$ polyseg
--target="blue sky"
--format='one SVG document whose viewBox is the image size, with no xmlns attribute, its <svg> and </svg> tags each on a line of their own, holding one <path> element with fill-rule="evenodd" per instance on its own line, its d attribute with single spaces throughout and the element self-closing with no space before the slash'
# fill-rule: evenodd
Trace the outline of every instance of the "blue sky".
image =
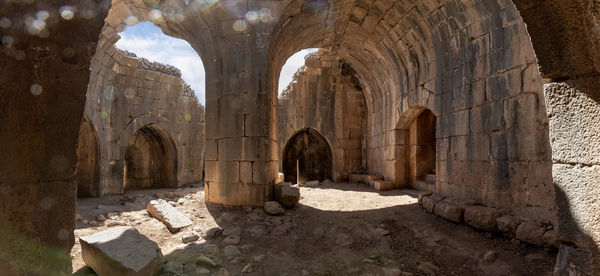
<svg viewBox="0 0 600 276">
<path fill-rule="evenodd" d="M 192 87 L 201 103 L 205 105 L 205 74 L 202 62 L 198 55 L 186 41 L 164 35 L 161 30 L 150 22 L 143 22 L 127 28 L 127 29 L 120 34 L 121 38 L 116 44 L 117 47 L 134 53 L 149 60 L 172 65 L 180 69 L 182 73 L 182 78 Z M 308 53 L 316 51 L 316 49 L 307 49 L 297 53 L 290 57 L 282 69 L 279 82 L 279 94 L 283 91 L 291 81 L 294 74 L 304 63 L 304 58 Z"/>
</svg>

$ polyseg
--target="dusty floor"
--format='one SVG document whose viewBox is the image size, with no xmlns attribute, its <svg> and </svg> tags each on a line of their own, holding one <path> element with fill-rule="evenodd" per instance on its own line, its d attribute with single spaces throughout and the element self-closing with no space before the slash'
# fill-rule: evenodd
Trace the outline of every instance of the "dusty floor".
<svg viewBox="0 0 600 276">
<path fill-rule="evenodd" d="M 88 235 L 118 224 L 131 225 L 159 244 L 167 260 L 163 275 L 241 275 L 244 268 L 253 272 L 243 275 L 428 275 L 543 275 L 552 275 L 556 253 L 550 249 L 536 248 L 503 238 L 474 230 L 468 226 L 457 225 L 427 213 L 417 204 L 416 191 L 400 190 L 377 192 L 364 185 L 354 184 L 330 184 L 316 188 L 302 188 L 300 205 L 281 216 L 270 216 L 260 208 L 228 208 L 204 203 L 204 193 L 201 187 L 180 189 L 132 191 L 123 196 L 113 196 L 78 200 L 78 214 L 82 217 L 77 221 L 76 242 L 72 252 L 74 270 L 86 274 L 77 237 Z M 149 216 L 145 210 L 147 203 L 158 196 L 177 202 L 176 208 L 194 220 L 194 226 L 172 235 L 161 222 Z M 182 237 L 185 232 L 194 229 L 204 231 L 217 226 L 234 233 L 240 231 L 240 242 L 226 249 L 225 235 L 219 234 L 207 241 L 202 238 L 196 242 L 183 244 Z M 218 269 L 195 264 L 200 254 L 207 255 L 222 265 Z M 106 217 L 106 221 L 94 222 L 101 213 Z M 484 258 L 485 253 L 498 256 L 494 258 Z M 92 227 L 89 222 L 100 224 Z"/>
</svg>

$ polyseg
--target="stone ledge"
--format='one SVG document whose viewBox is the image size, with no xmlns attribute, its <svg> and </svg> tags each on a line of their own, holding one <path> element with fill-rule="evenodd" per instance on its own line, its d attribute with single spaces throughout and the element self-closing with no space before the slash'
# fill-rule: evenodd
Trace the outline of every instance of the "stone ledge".
<svg viewBox="0 0 600 276">
<path fill-rule="evenodd" d="M 430 193 L 419 193 L 419 204 L 428 212 L 436 215 L 454 223 L 464 223 L 472 227 L 483 231 L 502 234 L 504 236 L 510 238 L 515 238 L 518 240 L 535 246 L 554 247 L 558 248 L 560 245 L 554 228 L 552 224 L 545 222 L 537 222 L 526 219 L 513 216 L 495 208 L 479 205 L 473 202 L 462 202 L 458 200 L 443 197 Z"/>
</svg>

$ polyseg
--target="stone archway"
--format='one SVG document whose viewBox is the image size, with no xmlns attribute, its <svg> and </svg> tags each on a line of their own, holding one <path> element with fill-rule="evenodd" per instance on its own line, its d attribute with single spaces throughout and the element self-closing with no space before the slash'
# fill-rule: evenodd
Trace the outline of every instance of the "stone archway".
<svg viewBox="0 0 600 276">
<path fill-rule="evenodd" d="M 138 130 L 131 138 L 125 154 L 124 180 L 123 184 L 125 190 L 138 189 L 154 188 L 177 187 L 177 154 L 175 145 L 168 133 L 162 129 L 155 125 L 149 125 Z"/>
<path fill-rule="evenodd" d="M 432 111 L 423 107 L 412 107 L 402 115 L 395 129 L 395 137 L 396 141 L 395 148 L 395 183 L 397 187 L 404 187 L 408 186 L 422 190 L 434 191 L 436 182 L 436 117 Z"/>
<path fill-rule="evenodd" d="M 99 148 L 96 131 L 90 119 L 84 114 L 83 120 L 80 127 L 78 145 L 77 149 L 76 149 L 78 161 L 77 169 L 75 177 L 77 181 L 77 197 L 97 197 L 99 192 L 98 184 L 100 176 L 99 163 Z"/>
<path fill-rule="evenodd" d="M 332 155 L 331 148 L 325 138 L 317 131 L 310 128 L 306 128 L 296 133 L 288 140 L 282 154 L 282 158 L 283 172 L 285 176 L 285 181 L 289 181 L 295 183 L 305 183 L 308 181 L 317 180 L 321 181 L 332 178 Z"/>
</svg>

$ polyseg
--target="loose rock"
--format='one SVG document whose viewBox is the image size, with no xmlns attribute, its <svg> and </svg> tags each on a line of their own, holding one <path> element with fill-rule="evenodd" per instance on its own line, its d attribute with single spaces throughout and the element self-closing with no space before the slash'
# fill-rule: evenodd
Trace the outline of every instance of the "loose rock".
<svg viewBox="0 0 600 276">
<path fill-rule="evenodd" d="M 491 232 L 495 231 L 497 228 L 497 224 L 496 219 L 502 215 L 497 209 L 483 206 L 469 206 L 465 208 L 464 216 L 464 220 L 467 224 L 479 229 Z"/>
<path fill-rule="evenodd" d="M 206 265 L 212 267 L 216 267 L 220 265 L 209 257 L 204 255 L 200 255 L 197 260 L 196 262 L 201 265 Z"/>
<path fill-rule="evenodd" d="M 196 241 L 199 239 L 199 236 L 197 232 L 193 231 L 188 231 L 190 232 L 186 232 L 182 237 L 182 242 L 184 243 L 188 243 Z"/>
</svg>

